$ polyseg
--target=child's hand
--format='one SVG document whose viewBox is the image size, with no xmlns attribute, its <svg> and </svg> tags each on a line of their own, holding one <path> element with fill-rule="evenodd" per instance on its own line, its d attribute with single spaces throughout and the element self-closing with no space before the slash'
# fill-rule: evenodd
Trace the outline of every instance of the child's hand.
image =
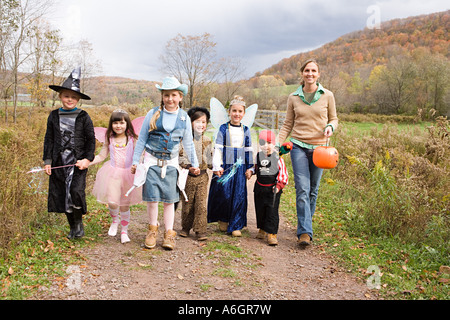
<svg viewBox="0 0 450 320">
<path fill-rule="evenodd" d="M 213 171 L 213 173 L 217 175 L 219 178 L 223 175 L 224 169 L 222 168 L 221 167 L 219 171 Z"/>
<path fill-rule="evenodd" d="M 46 174 L 50 176 L 51 174 L 51 165 L 46 165 L 45 164 L 44 169 L 46 173 Z"/>
<path fill-rule="evenodd" d="M 131 168 L 131 173 L 133 174 L 137 173 L 136 172 L 137 165 L 132 165 Z"/>
<path fill-rule="evenodd" d="M 251 170 L 249 168 L 245 173 L 246 178 L 249 180 L 250 180 L 253 174 Z"/>
<path fill-rule="evenodd" d="M 201 170 L 198 168 L 190 167 L 189 170 L 190 173 L 194 175 L 199 175 Z"/>
<path fill-rule="evenodd" d="M 82 159 L 84 160 L 79 160 L 76 162 L 76 166 L 80 169 L 78 170 L 84 170 L 88 168 L 90 163 L 91 162 L 87 159 Z"/>
</svg>

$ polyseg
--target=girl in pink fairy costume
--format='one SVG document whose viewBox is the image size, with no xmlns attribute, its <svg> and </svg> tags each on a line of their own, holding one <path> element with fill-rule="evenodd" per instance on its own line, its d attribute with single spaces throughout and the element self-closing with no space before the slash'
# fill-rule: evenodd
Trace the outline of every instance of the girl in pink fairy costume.
<svg viewBox="0 0 450 320">
<path fill-rule="evenodd" d="M 130 241 L 128 234 L 128 227 L 130 219 L 130 205 L 136 204 L 142 202 L 142 191 L 139 187 L 125 197 L 126 192 L 133 186 L 134 177 L 131 173 L 130 169 L 132 164 L 134 149 L 137 139 L 133 125 L 127 112 L 119 109 L 114 111 L 111 115 L 108 128 L 104 132 L 101 128 L 95 127 L 96 137 L 100 142 L 105 142 L 100 152 L 95 158 L 91 165 L 104 161 L 109 154 L 111 159 L 103 165 L 98 171 L 92 193 L 96 196 L 97 200 L 102 203 L 108 204 L 112 221 L 108 234 L 111 236 L 116 236 L 119 222 L 121 226 L 121 242 L 125 243 Z"/>
</svg>

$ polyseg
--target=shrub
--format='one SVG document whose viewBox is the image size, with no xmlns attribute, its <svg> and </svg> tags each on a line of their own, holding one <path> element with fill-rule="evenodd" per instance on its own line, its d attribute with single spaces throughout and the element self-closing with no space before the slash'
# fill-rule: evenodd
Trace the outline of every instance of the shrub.
<svg viewBox="0 0 450 320">
<path fill-rule="evenodd" d="M 373 234 L 391 236 L 399 236 L 406 241 L 417 241 L 427 243 L 432 246 L 444 246 L 450 240 L 449 217 L 449 195 L 450 185 L 448 167 L 449 154 L 448 141 L 448 123 L 440 119 L 426 131 L 415 128 L 400 131 L 396 125 L 388 124 L 379 129 L 375 127 L 368 136 L 357 136 L 344 125 L 336 134 L 334 139 L 341 156 L 339 166 L 329 172 L 331 179 L 342 182 L 342 186 L 353 192 L 352 207 L 357 213 L 352 221 L 356 222 L 354 227 L 359 231 L 366 229 Z M 432 150 L 441 150 L 438 155 L 432 154 L 433 162 L 429 160 L 431 145 L 436 146 Z"/>
</svg>

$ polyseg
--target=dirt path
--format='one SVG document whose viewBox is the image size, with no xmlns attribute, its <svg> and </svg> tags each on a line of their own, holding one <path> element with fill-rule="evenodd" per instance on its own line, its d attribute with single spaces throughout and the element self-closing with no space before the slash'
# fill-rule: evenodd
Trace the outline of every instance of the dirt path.
<svg viewBox="0 0 450 320">
<path fill-rule="evenodd" d="M 145 299 L 158 300 L 174 299 L 193 300 L 213 299 L 228 300 L 299 300 L 320 300 L 324 299 L 357 300 L 372 298 L 365 283 L 336 265 L 329 256 L 313 245 L 305 249 L 300 249 L 296 243 L 296 230 L 281 217 L 278 239 L 280 244 L 275 247 L 268 246 L 263 240 L 254 239 L 257 233 L 252 193 L 252 179 L 248 186 L 249 193 L 248 224 L 241 238 L 233 238 L 217 231 L 216 223 L 208 225 L 209 239 L 205 242 L 197 242 L 192 236 L 188 238 L 177 237 L 175 251 L 165 251 L 161 246 L 164 226 L 161 226 L 157 247 L 152 250 L 144 249 L 143 243 L 147 230 L 147 212 L 133 212 L 129 230 L 131 242 L 122 246 L 120 236 L 112 237 L 105 236 L 105 242 L 80 252 L 85 258 L 85 264 L 75 268 L 72 277 L 72 283 L 55 283 L 53 287 L 43 292 L 38 299 L 107 300 L 141 300 Z M 180 211 L 176 215 L 175 230 L 180 231 Z"/>
</svg>

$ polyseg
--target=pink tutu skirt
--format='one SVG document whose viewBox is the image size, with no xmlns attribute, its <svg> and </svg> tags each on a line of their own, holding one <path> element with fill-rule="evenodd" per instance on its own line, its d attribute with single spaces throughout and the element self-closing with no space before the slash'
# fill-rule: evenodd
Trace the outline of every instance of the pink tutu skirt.
<svg viewBox="0 0 450 320">
<path fill-rule="evenodd" d="M 110 161 L 107 161 L 98 171 L 92 192 L 99 202 L 107 204 L 112 203 L 121 206 L 128 206 L 142 202 L 142 187 L 137 188 L 132 191 L 128 197 L 124 196 L 133 185 L 134 177 L 129 168 L 119 168 L 111 166 Z"/>
</svg>

